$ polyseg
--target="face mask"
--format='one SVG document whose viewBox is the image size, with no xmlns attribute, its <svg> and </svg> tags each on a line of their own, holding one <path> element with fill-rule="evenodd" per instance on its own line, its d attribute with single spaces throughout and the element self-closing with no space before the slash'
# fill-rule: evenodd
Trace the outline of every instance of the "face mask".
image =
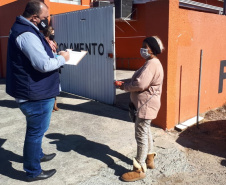
<svg viewBox="0 0 226 185">
<path fill-rule="evenodd" d="M 43 20 L 41 20 L 41 22 L 37 25 L 39 29 L 40 30 L 44 30 L 48 25 L 48 19 L 47 18 Z"/>
<path fill-rule="evenodd" d="M 49 37 L 50 40 L 54 40 L 55 35 L 52 35 L 52 33 Z"/>
<path fill-rule="evenodd" d="M 140 52 L 141 56 L 145 59 L 149 58 L 150 56 L 149 52 L 148 54 L 148 49 L 142 48 L 141 47 Z"/>
</svg>

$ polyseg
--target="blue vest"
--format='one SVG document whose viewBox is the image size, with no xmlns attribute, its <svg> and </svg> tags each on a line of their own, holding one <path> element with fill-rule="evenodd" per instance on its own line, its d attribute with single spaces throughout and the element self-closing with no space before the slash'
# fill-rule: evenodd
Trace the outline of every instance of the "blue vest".
<svg viewBox="0 0 226 185">
<path fill-rule="evenodd" d="M 33 68 L 30 61 L 16 45 L 16 38 L 20 35 L 25 32 L 30 32 L 36 35 L 41 41 L 47 53 L 50 58 L 54 58 L 52 51 L 48 43 L 42 34 L 37 30 L 30 25 L 25 21 L 17 17 L 16 21 L 12 27 L 10 35 L 8 42 L 7 61 L 6 86 L 6 92 L 11 96 L 15 98 L 27 100 L 40 100 L 55 97 L 59 94 L 59 74 L 57 69 L 53 71 L 44 73 L 40 72 Z M 41 57 L 40 55 L 36 57 Z"/>
</svg>

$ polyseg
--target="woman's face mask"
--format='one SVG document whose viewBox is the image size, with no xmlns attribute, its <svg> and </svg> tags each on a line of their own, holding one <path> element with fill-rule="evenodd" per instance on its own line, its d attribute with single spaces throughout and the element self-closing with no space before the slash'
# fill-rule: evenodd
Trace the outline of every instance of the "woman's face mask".
<svg viewBox="0 0 226 185">
<path fill-rule="evenodd" d="M 148 54 L 148 49 L 142 48 L 140 50 L 141 57 L 145 58 L 143 59 L 148 59 L 150 56 L 149 52 Z"/>
<path fill-rule="evenodd" d="M 53 34 L 52 33 L 49 37 L 50 40 L 54 40 L 55 35 Z"/>
</svg>

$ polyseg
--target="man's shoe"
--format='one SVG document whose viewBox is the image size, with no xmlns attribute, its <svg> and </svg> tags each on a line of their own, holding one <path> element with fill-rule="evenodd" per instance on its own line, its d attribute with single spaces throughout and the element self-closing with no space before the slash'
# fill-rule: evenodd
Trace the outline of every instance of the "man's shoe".
<svg viewBox="0 0 226 185">
<path fill-rule="evenodd" d="M 40 162 L 46 162 L 52 160 L 56 155 L 56 153 L 53 153 L 48 155 L 44 154 L 44 155 L 40 160 Z"/>
<path fill-rule="evenodd" d="M 41 174 L 40 174 L 36 177 L 32 178 L 28 177 L 27 180 L 29 182 L 40 180 L 43 180 L 48 178 L 52 176 L 57 172 L 55 171 L 57 170 L 54 169 L 46 171 L 42 170 Z"/>
</svg>

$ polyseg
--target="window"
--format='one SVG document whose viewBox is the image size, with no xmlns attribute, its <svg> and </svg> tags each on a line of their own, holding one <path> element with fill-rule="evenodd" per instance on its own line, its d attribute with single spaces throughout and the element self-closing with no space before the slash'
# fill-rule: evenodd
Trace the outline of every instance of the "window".
<svg viewBox="0 0 226 185">
<path fill-rule="evenodd" d="M 80 5 L 81 5 L 81 0 L 50 0 L 50 2 L 64 3 L 67 4 Z"/>
</svg>

